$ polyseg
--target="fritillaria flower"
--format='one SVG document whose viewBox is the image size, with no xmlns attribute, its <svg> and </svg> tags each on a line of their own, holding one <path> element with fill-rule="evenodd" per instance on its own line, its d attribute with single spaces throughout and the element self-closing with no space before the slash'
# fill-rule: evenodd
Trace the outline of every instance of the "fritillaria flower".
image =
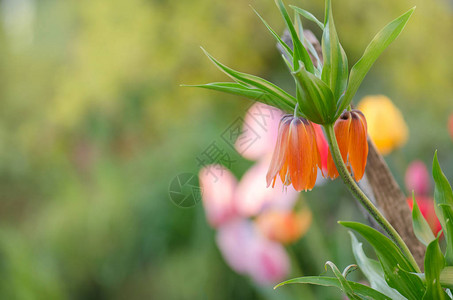
<svg viewBox="0 0 453 300">
<path fill-rule="evenodd" d="M 279 175 L 283 184 L 287 186 L 292 184 L 295 190 L 299 191 L 304 190 L 310 190 L 315 186 L 317 175 L 317 169 L 322 166 L 316 139 L 316 133 L 312 123 L 304 118 L 291 115 L 286 115 L 280 120 L 277 142 L 266 178 L 268 186 L 274 187 L 277 176 Z"/>
<path fill-rule="evenodd" d="M 337 140 L 340 152 L 343 160 L 349 169 L 353 174 L 355 180 L 358 181 L 362 178 L 364 173 L 368 154 L 367 131 L 367 123 L 363 113 L 356 109 L 349 111 L 345 111 L 336 122 L 334 126 L 335 135 Z M 336 168 L 329 150 L 328 163 L 328 176 L 334 180 L 339 174 Z"/>
</svg>

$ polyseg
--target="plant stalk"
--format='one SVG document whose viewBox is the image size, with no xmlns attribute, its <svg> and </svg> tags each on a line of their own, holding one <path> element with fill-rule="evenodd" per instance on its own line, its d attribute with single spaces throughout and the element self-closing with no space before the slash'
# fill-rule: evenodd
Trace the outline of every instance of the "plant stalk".
<svg viewBox="0 0 453 300">
<path fill-rule="evenodd" d="M 333 124 L 328 124 L 323 126 L 326 133 L 327 139 L 332 155 L 333 160 L 341 177 L 349 190 L 353 195 L 370 214 L 396 244 L 400 248 L 403 253 L 409 260 L 412 265 L 417 272 L 421 272 L 411 252 L 399 234 L 374 205 L 371 200 L 367 197 L 354 180 L 348 170 L 341 156 L 341 155 L 334 131 Z"/>
</svg>

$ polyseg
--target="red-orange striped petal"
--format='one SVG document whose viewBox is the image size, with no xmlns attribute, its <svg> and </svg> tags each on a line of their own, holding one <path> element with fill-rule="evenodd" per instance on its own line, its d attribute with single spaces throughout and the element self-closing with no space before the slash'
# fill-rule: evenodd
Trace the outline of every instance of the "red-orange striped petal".
<svg viewBox="0 0 453 300">
<path fill-rule="evenodd" d="M 366 125 L 366 121 L 364 122 L 361 115 L 354 110 L 351 114 L 352 119 L 350 129 L 349 154 L 349 163 L 352 169 L 355 181 L 358 181 L 362 178 L 364 173 L 367 159 L 368 151 L 367 134 Z"/>
<path fill-rule="evenodd" d="M 291 123 L 289 133 L 288 157 L 289 167 L 289 172 L 293 186 L 297 191 L 306 190 L 309 182 L 311 168 L 313 163 L 311 140 L 310 139 L 305 125 L 302 120 L 298 118 L 293 120 Z"/>
<path fill-rule="evenodd" d="M 267 186 L 269 187 L 272 183 L 277 175 L 284 165 L 287 154 L 288 142 L 288 136 L 290 121 L 290 115 L 287 115 L 282 118 L 279 125 L 278 134 L 276 145 L 273 154 L 269 169 L 266 176 Z"/>
<path fill-rule="evenodd" d="M 344 112 L 341 116 L 335 123 L 334 128 L 336 138 L 340 151 L 343 161 L 347 164 L 350 137 L 349 132 L 350 132 L 351 116 L 350 112 Z M 333 160 L 331 153 L 329 148 L 328 163 L 327 161 L 328 172 L 328 176 L 334 180 L 339 175 Z"/>
</svg>

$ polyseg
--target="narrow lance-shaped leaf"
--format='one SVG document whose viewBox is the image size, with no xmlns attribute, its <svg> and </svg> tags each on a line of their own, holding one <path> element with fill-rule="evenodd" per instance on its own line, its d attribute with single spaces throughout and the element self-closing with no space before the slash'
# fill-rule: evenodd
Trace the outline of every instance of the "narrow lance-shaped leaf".
<svg viewBox="0 0 453 300">
<path fill-rule="evenodd" d="M 339 41 L 334 22 L 331 4 L 331 0 L 326 0 L 326 15 L 325 26 L 322 38 L 322 46 L 324 66 L 322 72 L 322 80 L 329 86 L 332 91 L 335 101 L 338 101 L 346 89 L 348 77 L 348 64 L 347 57 Z"/>
<path fill-rule="evenodd" d="M 303 29 L 302 22 L 300 15 L 296 13 L 295 16 L 296 21 L 297 21 L 299 33 L 301 37 L 303 45 L 308 50 L 311 55 L 315 60 L 315 66 L 314 75 L 318 77 L 321 77 L 322 67 L 322 63 L 317 51 L 316 50 L 312 43 L 307 39 L 305 33 Z"/>
<path fill-rule="evenodd" d="M 418 271 L 402 253 L 395 243 L 381 233 L 374 229 L 361 223 L 351 222 L 338 222 L 342 225 L 356 231 L 364 237 L 373 247 L 378 257 L 385 275 L 386 281 L 390 287 L 395 289 L 406 298 L 410 300 L 418 300 L 422 298 L 425 291 L 425 288 L 420 278 L 411 273 L 415 273 Z"/>
<path fill-rule="evenodd" d="M 202 48 L 204 52 L 213 63 L 221 70 L 237 82 L 245 84 L 263 90 L 276 97 L 280 99 L 290 105 L 295 102 L 295 98 L 277 86 L 259 77 L 244 73 L 236 71 L 222 64 L 214 58 L 206 51 Z"/>
<path fill-rule="evenodd" d="M 425 300 L 441 300 L 449 298 L 447 294 L 443 290 L 440 283 L 440 272 L 444 269 L 445 265 L 445 259 L 440 249 L 438 239 L 434 239 L 428 246 L 426 251 L 424 264 L 425 270 L 425 276 L 427 289 L 423 298 Z"/>
<path fill-rule="evenodd" d="M 446 263 L 449 267 L 453 265 L 453 227 L 452 223 L 453 219 L 453 192 L 451 187 L 439 164 L 436 151 L 434 156 L 433 163 L 433 168 L 432 170 L 435 183 L 435 190 L 434 194 L 435 206 L 435 211 L 438 218 L 442 226 L 443 231 L 446 238 L 447 243 L 446 250 Z"/>
<path fill-rule="evenodd" d="M 362 243 L 359 243 L 357 239 L 353 233 L 349 232 L 351 236 L 353 253 L 357 263 L 360 269 L 370 283 L 371 287 L 376 290 L 388 296 L 394 300 L 402 300 L 406 299 L 396 290 L 390 287 L 386 282 L 384 277 L 384 273 L 380 264 L 378 261 L 368 258 L 365 254 L 362 247 Z"/>
<path fill-rule="evenodd" d="M 298 71 L 292 73 L 298 86 L 298 97 L 297 99 L 299 103 L 301 111 L 312 121 L 319 124 L 332 123 L 336 108 L 332 93 L 328 86 L 320 79 L 311 73 L 307 72 L 302 66 Z"/>
<path fill-rule="evenodd" d="M 289 104 L 263 90 L 255 88 L 250 88 L 244 85 L 234 82 L 218 82 L 216 83 L 212 83 L 196 85 L 181 85 L 187 87 L 197 87 L 201 88 L 214 90 L 231 94 L 245 97 L 252 100 L 276 107 L 284 111 L 289 112 L 293 112 L 295 105 L 293 104 Z"/>
<path fill-rule="evenodd" d="M 288 56 L 292 58 L 293 56 L 293 51 L 280 37 L 270 26 L 254 8 L 252 8 L 253 10 L 261 20 L 265 26 L 266 26 L 269 31 L 274 37 L 281 46 Z"/>
<path fill-rule="evenodd" d="M 349 78 L 348 87 L 337 112 L 338 117 L 342 112 L 351 102 L 366 74 L 379 56 L 398 36 L 404 28 L 410 17 L 415 9 L 415 7 L 388 24 L 375 36 L 365 50 L 363 55 L 351 70 Z"/>
<path fill-rule="evenodd" d="M 314 73 L 314 67 L 312 62 L 307 51 L 303 46 L 300 40 L 296 30 L 294 26 L 282 1 L 283 0 L 276 0 L 276 3 L 285 21 L 287 27 L 290 32 L 293 42 L 294 49 L 293 60 L 293 69 L 296 70 L 300 68 L 300 61 L 302 61 L 305 67 L 309 72 Z"/>
<path fill-rule="evenodd" d="M 315 285 L 331 287 L 335 287 L 342 290 L 342 286 L 338 278 L 334 277 L 320 276 L 305 276 L 307 277 L 302 277 L 291 279 L 281 283 L 274 287 L 274 289 L 282 286 L 288 284 L 311 284 Z M 351 281 L 347 281 L 350 286 L 355 293 L 359 295 L 365 299 L 382 300 L 390 300 L 392 299 L 383 294 L 365 285 Z"/>
<path fill-rule="evenodd" d="M 324 30 L 324 24 L 317 19 L 314 15 L 307 11 L 298 7 L 291 5 L 289 5 L 293 10 L 302 16 L 318 25 L 321 29 L 322 30 Z"/>
<path fill-rule="evenodd" d="M 416 236 L 419 240 L 421 242 L 426 246 L 430 244 L 435 238 L 435 237 L 429 225 L 426 220 L 423 216 L 419 208 L 413 191 L 413 200 L 412 219 L 414 232 Z"/>
</svg>

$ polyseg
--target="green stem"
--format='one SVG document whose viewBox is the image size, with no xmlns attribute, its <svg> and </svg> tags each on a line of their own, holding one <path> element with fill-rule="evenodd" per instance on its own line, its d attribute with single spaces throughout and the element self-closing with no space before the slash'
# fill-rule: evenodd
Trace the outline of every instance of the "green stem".
<svg viewBox="0 0 453 300">
<path fill-rule="evenodd" d="M 377 222 L 402 251 L 409 260 L 417 272 L 421 272 L 416 262 L 409 249 L 398 233 L 374 205 L 371 201 L 363 192 L 351 176 L 343 160 L 337 142 L 332 124 L 324 125 L 329 146 L 331 150 L 332 156 L 340 176 L 350 191 Z"/>
</svg>

